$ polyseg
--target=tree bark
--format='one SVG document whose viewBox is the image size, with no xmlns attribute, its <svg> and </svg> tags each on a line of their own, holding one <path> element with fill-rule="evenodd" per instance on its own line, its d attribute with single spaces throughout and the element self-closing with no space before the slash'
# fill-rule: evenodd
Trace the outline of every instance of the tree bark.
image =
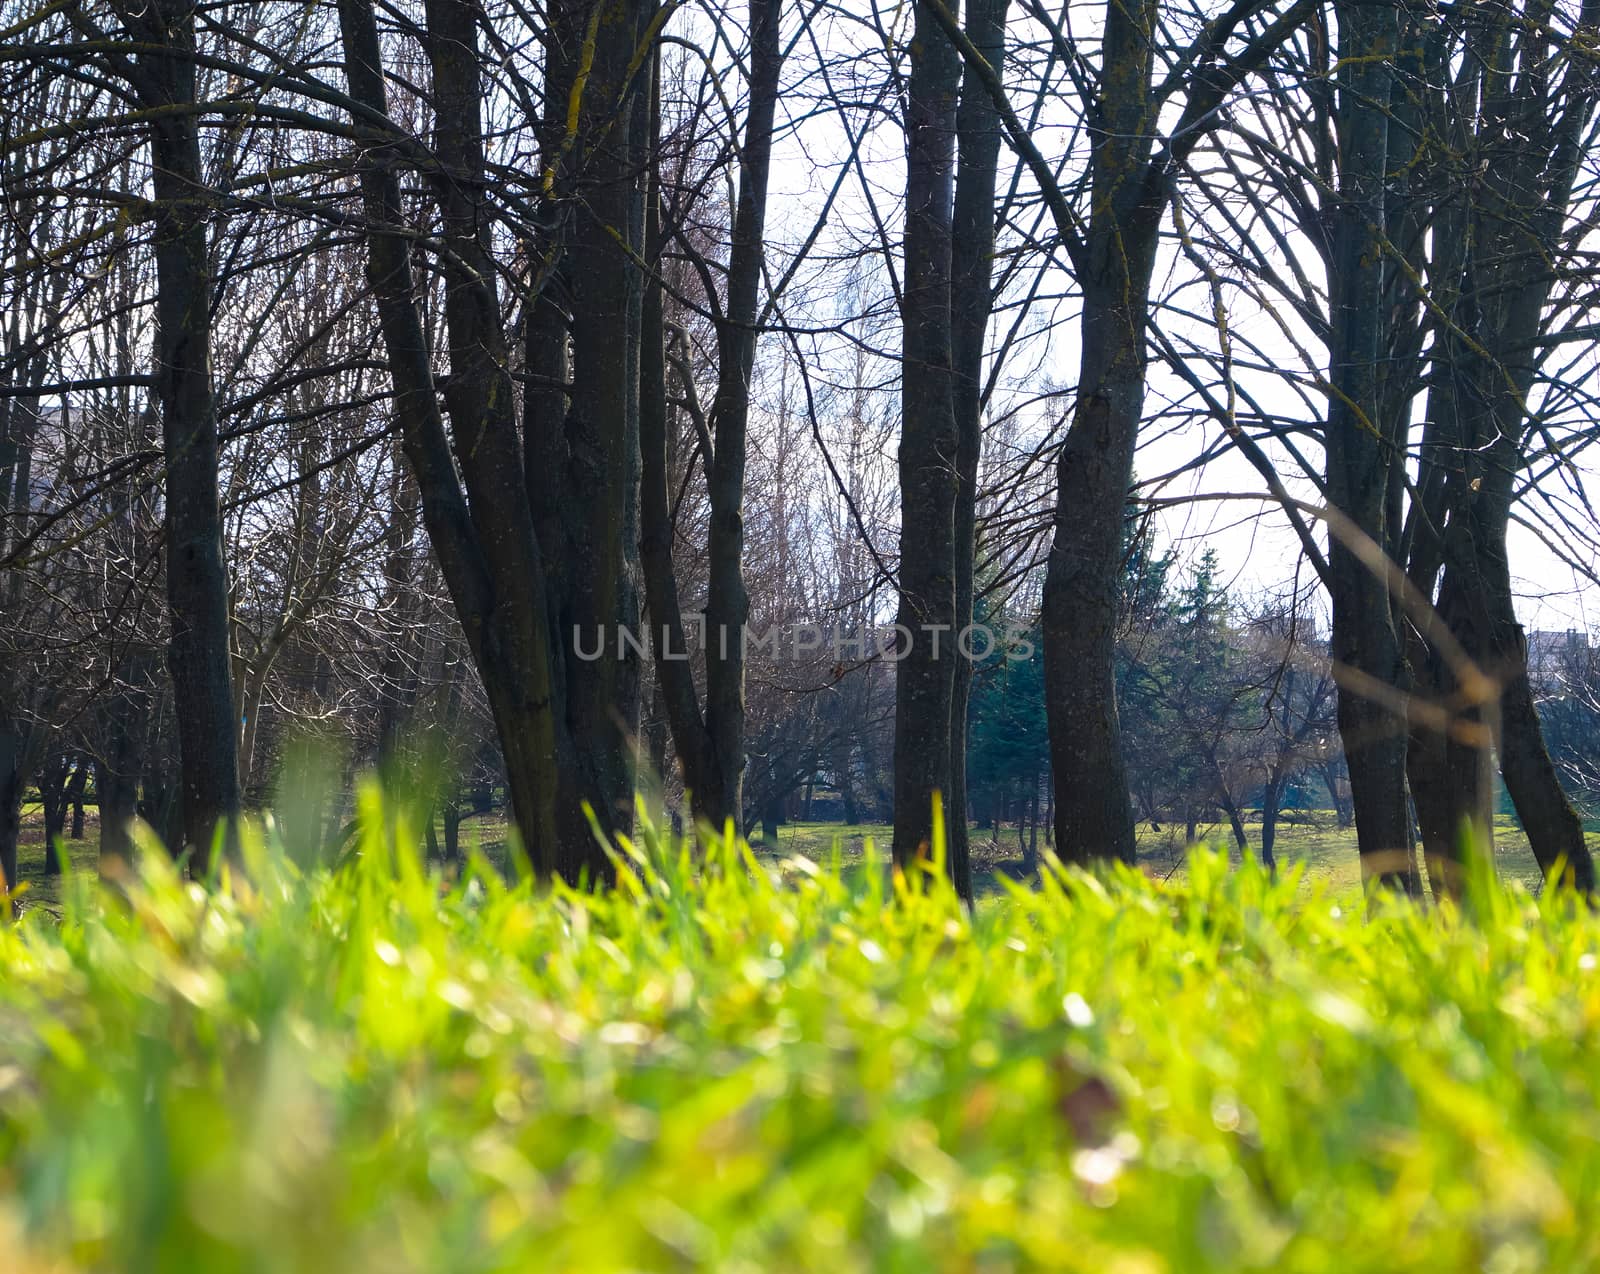
<svg viewBox="0 0 1600 1274">
<path fill-rule="evenodd" d="M 70 838 L 77 841 L 83 840 L 85 832 L 85 814 L 84 799 L 90 765 L 89 757 L 84 753 L 76 753 L 74 769 L 67 786 L 67 798 L 72 810 Z"/>
<path fill-rule="evenodd" d="M 21 825 L 21 804 L 30 763 L 29 730 L 13 721 L 0 721 L 0 883 L 6 895 L 14 892 L 18 882 L 18 859 Z M 0 908 L 0 919 L 11 915 L 11 905 L 8 899 Z"/>
<path fill-rule="evenodd" d="M 638 689 L 635 660 L 617 653 L 616 633 L 637 628 L 632 549 L 637 414 L 637 362 L 627 349 L 638 299 L 628 252 L 609 237 L 633 228 L 628 112 L 622 104 L 640 13 L 610 0 L 587 41 L 588 6 L 571 3 L 552 8 L 547 85 L 574 84 L 578 57 L 590 68 L 571 139 L 556 122 L 546 177 L 563 205 L 550 262 L 570 252 L 583 262 L 585 286 L 573 292 L 571 408 L 558 390 L 529 394 L 520 438 L 490 235 L 494 214 L 484 201 L 485 161 L 476 10 L 459 0 L 429 0 L 424 45 L 432 67 L 438 151 L 447 160 L 433 176 L 453 275 L 445 312 L 451 369 L 445 391 L 456 447 L 445 430 L 417 299 L 395 161 L 405 152 L 399 140 L 362 148 L 360 174 L 367 224 L 368 270 L 395 388 L 405 454 L 417 478 L 423 517 L 487 693 L 503 752 L 514 820 L 537 873 L 593 882 L 609 878 L 609 861 L 591 836 L 585 804 L 608 833 L 631 830 Z M 376 27 L 369 0 L 344 0 L 339 7 L 348 82 L 368 117 L 389 118 Z M 531 322 L 565 345 L 558 307 L 536 303 Z M 601 652 L 591 661 L 566 644 L 579 632 Z"/>
<path fill-rule="evenodd" d="M 1148 356 L 1145 337 L 1151 273 L 1167 191 L 1150 167 L 1152 56 L 1148 35 L 1158 14 L 1154 0 L 1138 0 L 1132 5 L 1108 4 L 1102 60 L 1100 118 L 1091 161 L 1091 214 L 1080 281 L 1083 290 L 1080 364 L 1073 418 L 1058 459 L 1054 532 L 1043 590 L 1044 672 L 1051 766 L 1056 782 L 1056 849 L 1065 861 L 1083 863 L 1102 857 L 1132 863 L 1137 855 L 1134 822 L 1115 691 L 1116 621 L 1123 525 L 1138 428 L 1142 416 Z"/>
<path fill-rule="evenodd" d="M 760 314 L 759 290 L 764 267 L 765 223 L 774 120 L 782 61 L 780 34 L 781 7 L 777 0 L 750 0 L 749 13 L 751 40 L 749 95 L 729 253 L 725 304 L 710 297 L 718 349 L 718 379 L 709 422 L 713 443 L 707 466 L 710 511 L 705 642 L 706 691 L 703 714 L 696 699 L 671 555 L 672 537 L 668 492 L 663 297 L 658 276 L 646 283 L 641 373 L 642 527 L 641 555 L 655 640 L 655 662 L 684 779 L 697 817 L 720 833 L 727 820 L 742 830 L 745 715 L 744 659 L 749 600 L 744 578 L 744 490 L 750 393 Z M 654 166 L 647 204 L 647 261 L 658 262 L 662 247 Z M 656 137 L 658 111 L 652 110 L 649 140 Z"/>
<path fill-rule="evenodd" d="M 65 835 L 68 808 L 67 783 L 70 776 L 71 754 L 57 752 L 48 755 L 39 772 L 39 788 L 43 812 L 44 854 L 44 876 L 58 876 L 62 874 L 61 841 Z"/>
<path fill-rule="evenodd" d="M 167 665 L 172 680 L 181 762 L 183 844 L 195 876 L 206 875 L 218 829 L 230 838 L 240 809 L 234 705 L 231 683 L 228 584 L 218 492 L 219 439 L 211 376 L 210 328 L 213 293 L 205 212 L 207 197 L 199 148 L 199 116 L 186 108 L 196 101 L 194 0 L 155 0 L 128 24 L 161 51 L 141 57 L 144 104 L 161 112 L 152 123 L 150 136 L 157 291 L 155 351 L 156 396 L 163 425 L 166 573 L 170 626 Z"/>
<path fill-rule="evenodd" d="M 1260 860 L 1269 872 L 1275 873 L 1277 865 L 1275 854 L 1276 829 L 1280 808 L 1284 777 L 1281 769 L 1275 767 L 1264 788 L 1262 799 L 1262 824 L 1260 840 Z"/>
<path fill-rule="evenodd" d="M 933 800 L 947 798 L 952 790 L 952 713 L 956 659 L 955 510 L 957 479 L 957 433 L 953 387 L 951 305 L 954 144 L 960 59 L 923 2 L 917 3 L 906 103 L 907 199 L 905 220 L 901 387 L 902 424 L 899 451 L 901 506 L 898 624 L 901 628 L 896 678 L 893 857 L 902 870 L 931 852 Z M 970 879 L 951 877 L 961 897 L 970 898 Z M 947 854 L 946 865 L 953 872 L 963 865 Z"/>
<path fill-rule="evenodd" d="M 1337 717 L 1345 752 L 1364 880 L 1417 894 L 1421 887 L 1413 868 L 1405 779 L 1407 729 L 1401 700 L 1408 684 L 1393 592 L 1392 563 L 1400 532 L 1394 479 L 1401 452 L 1402 421 L 1383 414 L 1378 373 L 1384 350 L 1384 250 L 1391 66 L 1399 31 L 1393 6 L 1344 3 L 1338 9 L 1341 72 L 1339 196 L 1331 272 L 1330 404 L 1325 438 L 1328 502 L 1343 516 L 1330 533 L 1331 646 L 1338 686 Z M 1379 571 L 1363 554 L 1363 542 L 1384 554 L 1385 568 Z"/>
<path fill-rule="evenodd" d="M 957 634 L 973 623 L 976 553 L 976 501 L 981 455 L 985 341 L 992 309 L 996 178 L 1002 135 L 997 106 L 972 65 L 964 66 L 956 118 L 957 158 L 953 212 L 951 277 L 953 399 L 957 433 L 956 454 L 957 484 L 954 511 L 954 585 Z M 970 881 L 969 806 L 966 774 L 973 663 L 957 650 L 952 694 L 950 784 L 947 831 L 953 879 Z M 1003 62 L 1007 0 L 968 0 L 965 29 L 974 49 L 992 66 Z"/>
</svg>

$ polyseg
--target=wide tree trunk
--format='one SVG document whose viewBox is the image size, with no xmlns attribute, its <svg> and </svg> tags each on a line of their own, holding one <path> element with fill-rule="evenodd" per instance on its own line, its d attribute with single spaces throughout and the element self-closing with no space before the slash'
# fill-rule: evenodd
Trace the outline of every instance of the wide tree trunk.
<svg viewBox="0 0 1600 1274">
<path fill-rule="evenodd" d="M 1056 787 L 1056 849 L 1065 861 L 1083 863 L 1102 857 L 1133 863 L 1136 855 L 1135 827 L 1115 691 L 1116 618 L 1123 516 L 1132 475 L 1133 453 L 1144 401 L 1146 362 L 1144 327 L 1150 256 L 1135 264 L 1108 248 L 1101 258 L 1111 278 L 1084 281 L 1083 346 L 1075 414 L 1059 459 L 1055 533 L 1048 560 L 1043 595 L 1044 670 L 1051 765 Z"/>
<path fill-rule="evenodd" d="M 1442 96 L 1435 109 L 1453 125 L 1450 158 L 1441 165 L 1446 184 L 1464 156 L 1483 174 L 1465 207 L 1442 195 L 1430 278 L 1436 306 L 1451 320 L 1437 335 L 1408 574 L 1426 597 L 1442 568 L 1437 607 L 1458 663 L 1470 658 L 1477 668 L 1447 666 L 1442 639 L 1412 637 L 1434 704 L 1464 718 L 1474 746 L 1463 746 L 1453 720 L 1442 738 L 1430 738 L 1414 712 L 1411 771 L 1425 848 L 1450 870 L 1441 873 L 1446 891 L 1459 888 L 1459 853 L 1467 842 L 1492 848 L 1493 811 L 1488 742 L 1492 733 L 1503 777 L 1542 870 L 1549 874 L 1563 863 L 1567 881 L 1588 892 L 1595 874 L 1579 818 L 1566 797 L 1547 752 L 1528 679 L 1526 641 L 1515 614 L 1506 536 L 1530 435 L 1542 450 L 1546 440 L 1529 429 L 1529 404 L 1543 351 L 1529 336 L 1542 328 L 1555 284 L 1594 100 L 1583 77 L 1550 75 L 1554 39 L 1545 28 L 1510 7 L 1480 13 L 1482 47 L 1495 49 L 1494 62 L 1468 62 L 1455 91 L 1477 107 L 1466 115 Z M 1600 6 L 1589 4 L 1584 21 L 1600 17 Z"/>
<path fill-rule="evenodd" d="M 1100 111 L 1091 162 L 1090 224 L 1078 264 L 1083 293 L 1079 374 L 1071 423 L 1058 460 L 1054 535 L 1047 563 L 1042 608 L 1046 708 L 1056 797 L 1056 852 L 1067 862 L 1085 863 L 1097 858 L 1136 860 L 1135 826 L 1116 697 L 1114 668 L 1123 525 L 1146 383 L 1146 327 L 1151 275 L 1167 189 L 1151 163 L 1152 52 L 1148 37 L 1159 12 L 1154 0 L 1107 5 L 1102 60 Z"/>
</svg>

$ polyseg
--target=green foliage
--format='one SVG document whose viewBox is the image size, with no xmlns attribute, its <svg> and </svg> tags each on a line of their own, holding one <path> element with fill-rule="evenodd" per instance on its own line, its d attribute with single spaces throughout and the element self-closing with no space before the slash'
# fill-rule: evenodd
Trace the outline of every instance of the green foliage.
<svg viewBox="0 0 1600 1274">
<path fill-rule="evenodd" d="M 858 871 L 855 886 L 803 858 L 765 867 L 742 844 L 715 845 L 703 864 L 651 834 L 619 851 L 621 885 L 604 897 L 505 885 L 479 860 L 452 885 L 420 870 L 405 825 L 368 794 L 352 854 L 337 871 L 304 871 L 258 835 L 212 893 L 182 880 L 152 845 L 120 899 L 70 880 L 59 925 L 35 914 L 0 937 L 0 1246 L 7 1271 L 474 1271 L 710 1268 L 756 1270 L 1578 1270 L 1600 1261 L 1599 921 L 1569 898 L 1481 887 L 1473 918 L 1393 907 L 1368 920 L 1313 890 L 1201 853 L 1180 886 L 1052 872 L 967 917 L 935 875 L 890 881 L 883 869 Z"/>
<path fill-rule="evenodd" d="M 1016 641 L 998 645 L 975 662 L 969 716 L 969 746 L 967 776 L 970 790 L 982 793 L 1005 787 L 1021 792 L 1046 772 L 1049 762 L 1049 740 L 1044 704 L 1043 637 L 1037 622 L 1030 630 L 1015 632 Z M 994 617 L 980 609 L 978 618 L 999 635 L 1006 630 L 1007 620 L 1003 613 Z"/>
<path fill-rule="evenodd" d="M 1223 797 L 1230 744 L 1260 722 L 1260 697 L 1233 621 L 1233 604 L 1219 578 L 1220 563 L 1209 548 L 1179 582 L 1173 579 L 1174 561 L 1168 556 L 1150 562 L 1148 549 L 1130 559 L 1138 566 L 1136 587 L 1131 568 L 1123 592 L 1138 599 L 1137 628 L 1127 632 L 1119 643 L 1116 666 L 1119 712 L 1123 721 L 1137 810 L 1147 819 L 1165 810 L 1214 809 Z"/>
</svg>

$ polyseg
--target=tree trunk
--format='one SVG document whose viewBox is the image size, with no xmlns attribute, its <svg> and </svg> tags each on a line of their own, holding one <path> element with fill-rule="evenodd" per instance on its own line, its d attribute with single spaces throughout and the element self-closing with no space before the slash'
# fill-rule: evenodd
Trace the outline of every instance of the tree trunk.
<svg viewBox="0 0 1600 1274">
<path fill-rule="evenodd" d="M 553 5 L 560 37 L 572 41 L 565 58 L 584 50 L 588 75 L 570 173 L 556 185 L 575 200 L 565 255 L 571 304 L 572 390 L 563 421 L 539 422 L 538 428 L 562 428 L 568 449 L 564 476 L 551 474 L 536 499 L 559 498 L 567 531 L 561 637 L 607 634 L 599 659 L 579 659 L 566 652 L 564 723 L 576 760 L 579 789 L 606 829 L 627 835 L 632 830 L 640 680 L 637 654 L 632 647 L 617 647 L 617 632 L 638 633 L 639 317 L 643 288 L 631 255 L 644 250 L 637 183 L 645 166 L 634 110 L 622 102 L 639 38 L 656 5 L 604 0 L 591 60 L 583 43 L 592 7 L 588 2 Z M 610 875 L 609 863 L 591 846 L 584 827 L 566 841 L 563 875 Z M 626 247 L 613 237 L 624 231 Z"/>
<path fill-rule="evenodd" d="M 1152 55 L 1148 35 L 1158 15 L 1154 0 L 1106 6 L 1100 110 L 1091 160 L 1091 214 L 1079 272 L 1083 291 L 1080 366 L 1072 421 L 1058 459 L 1055 520 L 1043 591 L 1044 672 L 1051 765 L 1056 787 L 1056 851 L 1068 862 L 1085 863 L 1101 857 L 1135 861 L 1135 829 L 1116 698 L 1114 665 L 1122 535 L 1138 427 L 1142 416 L 1147 363 L 1146 328 L 1151 273 L 1166 196 L 1164 180 L 1151 163 Z"/>
<path fill-rule="evenodd" d="M 841 798 L 843 821 L 846 825 L 857 825 L 860 821 L 860 812 L 852 767 L 853 748 L 847 739 L 835 750 L 834 771 Z"/>
<path fill-rule="evenodd" d="M 1260 840 L 1260 860 L 1269 872 L 1276 873 L 1275 841 L 1284 777 L 1281 767 L 1274 767 L 1262 794 L 1262 824 Z"/>
<path fill-rule="evenodd" d="M 1342 790 L 1343 782 L 1339 775 L 1338 758 L 1325 761 L 1320 769 L 1336 821 L 1336 826 L 1341 830 L 1349 829 L 1353 823 L 1353 812 L 1348 799 Z"/>
<path fill-rule="evenodd" d="M 1419 894 L 1413 870 L 1405 782 L 1407 727 L 1396 701 L 1405 693 L 1406 673 L 1391 589 L 1392 555 L 1400 534 L 1394 468 L 1404 422 L 1383 416 L 1379 378 L 1384 346 L 1384 246 L 1390 94 L 1398 29 L 1395 8 L 1342 2 L 1338 8 L 1341 75 L 1339 196 L 1331 273 L 1330 403 L 1325 441 L 1328 501 L 1342 516 L 1330 532 L 1331 645 L 1338 688 L 1337 718 L 1345 752 L 1364 880 Z"/>
<path fill-rule="evenodd" d="M 68 784 L 67 794 L 72 810 L 72 816 L 70 836 L 75 841 L 83 841 L 85 833 L 85 813 L 84 798 L 90 766 L 89 756 L 81 752 L 76 755 L 75 766 L 72 776 Z"/>
<path fill-rule="evenodd" d="M 1046 702 L 1052 772 L 1055 776 L 1057 852 L 1068 862 L 1085 863 L 1104 856 L 1132 863 L 1136 855 L 1134 823 L 1115 692 L 1116 602 L 1122 522 L 1132 471 L 1133 451 L 1144 398 L 1145 366 L 1143 301 L 1148 274 L 1126 282 L 1135 299 L 1130 305 L 1124 287 L 1085 282 L 1084 344 L 1076 410 L 1059 462 L 1055 534 L 1048 560 L 1043 597 Z"/>
<path fill-rule="evenodd" d="M 426 812 L 424 823 L 424 835 L 425 861 L 429 863 L 439 863 L 443 861 L 435 821 L 435 812 L 432 808 Z"/>
<path fill-rule="evenodd" d="M 1548 877 L 1560 871 L 1562 879 L 1584 893 L 1595 892 L 1595 871 L 1581 820 L 1563 790 L 1545 742 L 1527 676 L 1525 638 L 1520 649 L 1521 667 L 1502 674 L 1507 677 L 1500 701 L 1498 745 L 1502 774 L 1541 871 Z"/>
<path fill-rule="evenodd" d="M 1030 875 L 1037 871 L 1038 865 L 1039 801 L 1039 775 L 1033 774 L 1030 785 L 1029 814 L 1029 824 L 1030 830 L 1024 858 L 1024 872 Z"/>
<path fill-rule="evenodd" d="M 166 571 L 170 624 L 167 664 L 172 681 L 181 760 L 183 839 L 194 875 L 205 876 L 218 827 L 229 837 L 240 808 L 233 692 L 231 687 L 228 576 L 224 560 L 218 488 L 219 438 L 211 378 L 210 329 L 213 293 L 206 226 L 206 195 L 199 145 L 199 114 L 186 108 L 196 101 L 194 0 L 155 0 L 132 25 L 162 52 L 140 58 L 148 106 L 162 112 L 150 124 L 156 280 L 155 381 L 163 428 Z"/>
<path fill-rule="evenodd" d="M 1478 102 L 1471 118 L 1458 123 L 1444 177 L 1447 182 L 1462 154 L 1482 172 L 1465 207 L 1446 206 L 1432 234 L 1449 245 L 1430 266 L 1434 294 L 1452 322 L 1434 338 L 1435 364 L 1419 482 L 1425 498 L 1412 548 L 1411 577 L 1427 592 L 1440 565 L 1439 614 L 1478 670 L 1452 676 L 1435 650 L 1426 651 L 1439 701 L 1464 700 L 1477 747 L 1469 751 L 1452 738 L 1432 742 L 1434 780 L 1416 793 L 1419 823 L 1436 825 L 1433 839 L 1458 834 L 1464 814 L 1477 824 L 1477 841 L 1492 848 L 1493 798 L 1487 737 L 1493 733 L 1504 778 L 1542 870 L 1550 874 L 1564 861 L 1566 880 L 1587 892 L 1594 888 L 1594 870 L 1579 818 L 1563 792 L 1547 751 L 1528 679 L 1526 641 L 1514 611 L 1506 535 L 1530 436 L 1541 451 L 1547 439 L 1529 429 L 1529 397 L 1534 393 L 1543 349 L 1529 337 L 1544 328 L 1553 287 L 1564 274 L 1563 248 L 1595 97 L 1548 73 L 1552 37 L 1509 10 L 1485 14 L 1483 47 L 1495 49 L 1493 61 L 1469 64 L 1473 78 L 1463 89 Z M 1600 9 L 1589 3 L 1582 20 L 1593 22 Z"/>
<path fill-rule="evenodd" d="M 460 841 L 460 827 L 463 820 L 463 811 L 458 801 L 451 799 L 445 803 L 443 810 L 444 844 L 445 861 L 453 864 L 461 862 Z"/>
<path fill-rule="evenodd" d="M 129 827 L 136 814 L 138 779 L 142 761 L 133 735 L 138 716 L 134 703 L 125 700 L 114 705 L 108 715 L 106 728 L 95 760 L 99 826 L 98 862 L 102 873 L 116 870 L 116 865 L 131 863 L 133 850 Z M 159 823 L 152 817 L 152 823 L 159 827 Z"/>
<path fill-rule="evenodd" d="M 0 721 L 0 886 L 6 894 L 14 893 L 18 882 L 18 856 L 21 826 L 21 803 L 27 775 L 27 757 L 26 732 L 13 723 Z M 8 899 L 0 908 L 0 918 L 9 917 L 12 909 Z"/>
<path fill-rule="evenodd" d="M 1241 811 L 1231 794 L 1224 790 L 1221 800 L 1224 810 L 1228 817 L 1236 845 L 1241 854 L 1248 848 L 1248 839 Z"/>
<path fill-rule="evenodd" d="M 992 309 L 996 177 L 1002 133 L 995 102 L 970 64 L 963 72 L 957 116 L 957 160 L 952 225 L 951 290 L 953 398 L 957 437 L 956 450 L 957 483 L 954 510 L 954 585 L 957 634 L 973 623 L 976 540 L 976 501 L 981 454 L 985 342 Z M 970 879 L 969 808 L 966 772 L 973 665 L 960 649 L 956 651 L 951 710 L 951 750 L 947 829 L 953 879 Z M 1003 62 L 1007 0 L 968 0 L 966 32 L 975 50 L 992 66 Z"/>
<path fill-rule="evenodd" d="M 952 242 L 954 143 L 960 58 L 936 25 L 926 0 L 918 0 L 906 105 L 907 192 L 902 310 L 901 433 L 899 456 L 901 511 L 898 623 L 900 630 L 896 677 L 893 856 L 902 871 L 932 850 L 932 804 L 952 792 L 952 715 L 956 667 L 955 508 L 958 480 L 958 444 L 952 371 Z M 971 884 L 965 861 L 947 855 L 946 864 L 960 897 L 971 899 Z"/>
<path fill-rule="evenodd" d="M 706 623 L 706 734 L 722 807 L 717 825 L 729 816 L 741 828 L 745 714 L 744 629 L 750 607 L 743 574 L 744 533 L 743 511 L 746 440 L 764 258 L 766 206 L 774 118 L 782 61 L 779 0 L 751 0 L 749 8 L 751 39 L 749 98 L 730 248 L 725 311 L 717 321 L 718 379 L 712 410 L 714 453 L 707 463 L 710 510 Z"/>
<path fill-rule="evenodd" d="M 593 881 L 609 878 L 609 861 L 594 842 L 582 807 L 586 801 L 606 831 L 628 831 L 632 822 L 634 735 L 638 719 L 637 669 L 615 647 L 618 630 L 638 627 L 631 579 L 632 489 L 637 368 L 627 350 L 632 265 L 608 233 L 632 225 L 627 126 L 611 119 L 637 32 L 632 10 L 608 0 L 609 15 L 597 24 L 576 154 L 556 150 L 584 167 L 572 245 L 583 260 L 586 283 L 573 317 L 573 406 L 564 419 L 540 416 L 561 394 L 529 394 L 525 437 L 519 437 L 490 236 L 493 215 L 482 195 L 485 159 L 476 12 L 459 0 L 430 0 L 425 37 L 438 113 L 437 145 L 449 168 L 434 175 L 455 281 L 445 294 L 451 373 L 445 392 L 453 430 L 445 432 L 411 269 L 411 240 L 391 230 L 407 221 L 391 148 L 366 147 L 359 169 L 368 227 L 368 272 L 395 387 L 404 451 L 417 478 L 425 522 L 483 682 L 500 739 L 514 820 L 537 873 Z M 340 15 L 350 93 L 372 114 L 388 115 L 375 20 L 369 0 L 342 0 Z M 565 4 L 554 17 L 549 59 L 556 79 L 576 72 L 562 61 L 581 50 L 588 8 Z M 591 661 L 566 645 L 579 632 L 600 651 Z M 606 139 L 600 159 L 581 143 L 598 129 Z M 543 545 L 535 529 L 535 509 L 552 542 Z M 562 172 L 562 194 L 573 194 L 573 180 Z"/>
<path fill-rule="evenodd" d="M 44 875 L 51 877 L 62 875 L 61 842 L 65 835 L 68 806 L 67 783 L 70 773 L 70 754 L 58 752 L 49 754 L 39 773 L 39 788 L 43 812 L 44 854 Z"/>
</svg>

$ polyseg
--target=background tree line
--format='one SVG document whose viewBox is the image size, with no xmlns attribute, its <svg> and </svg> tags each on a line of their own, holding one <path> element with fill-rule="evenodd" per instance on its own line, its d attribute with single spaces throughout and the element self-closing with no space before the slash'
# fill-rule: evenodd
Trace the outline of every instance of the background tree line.
<svg viewBox="0 0 1600 1274">
<path fill-rule="evenodd" d="M 305 853 L 337 842 L 351 774 L 369 764 L 453 833 L 472 794 L 502 788 L 534 871 L 598 882 L 611 870 L 592 833 L 627 834 L 644 774 L 689 818 L 768 829 L 825 782 L 847 818 L 890 817 L 898 861 L 926 852 L 936 791 L 951 814 L 950 872 L 970 897 L 969 822 L 1026 821 L 1068 859 L 1134 858 L 1136 823 L 1224 823 L 1241 845 L 1256 807 L 1263 855 L 1306 775 L 1353 824 L 1366 875 L 1417 892 L 1458 888 L 1463 824 L 1490 828 L 1499 772 L 1542 867 L 1594 880 L 1572 787 L 1589 783 L 1587 642 L 1534 669 L 1515 607 L 1514 534 L 1590 579 L 1595 527 L 1585 488 L 1595 327 L 1590 318 L 1597 21 L 1592 4 L 969 2 L 878 5 L 556 0 L 542 8 L 461 0 L 392 5 L 7 0 L 0 74 L 14 111 L 0 135 L 5 313 L 0 379 L 0 869 L 13 881 L 23 789 L 37 786 L 53 828 L 92 775 L 106 857 L 124 857 L 135 812 L 205 866 L 243 809 L 293 787 Z M 1272 584 L 1232 593 L 1217 555 L 1180 556 L 1155 528 L 1179 509 L 1224 499 L 1292 544 Z M 966 661 L 924 639 L 884 652 L 882 629 L 957 632 L 978 618 L 1029 633 L 1036 657 Z M 747 648 L 743 633 L 820 623 L 873 637 L 848 655 Z"/>
</svg>

